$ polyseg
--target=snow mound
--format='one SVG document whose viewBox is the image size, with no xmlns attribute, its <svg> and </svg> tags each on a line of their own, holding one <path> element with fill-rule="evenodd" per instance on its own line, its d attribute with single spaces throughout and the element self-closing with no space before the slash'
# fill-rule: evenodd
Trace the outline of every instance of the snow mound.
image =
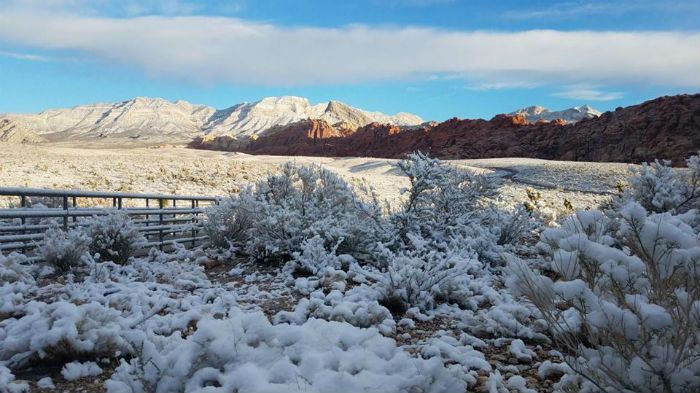
<svg viewBox="0 0 700 393">
<path fill-rule="evenodd" d="M 234 309 L 226 320 L 204 319 L 198 323 L 196 331 L 186 338 L 176 335 L 157 340 L 150 340 L 146 334 L 143 338 L 141 355 L 128 362 L 124 360 L 107 384 L 108 393 L 139 393 L 153 390 L 159 392 L 191 392 L 205 390 L 212 392 L 318 392 L 337 391 L 341 386 L 343 391 L 369 391 L 381 386 L 383 392 L 421 391 L 426 392 L 464 392 L 465 384 L 447 371 L 437 359 L 424 359 L 412 357 L 398 348 L 393 340 L 383 337 L 375 328 L 363 329 L 339 322 L 310 319 L 302 325 L 272 325 L 261 312 L 244 312 Z"/>
</svg>

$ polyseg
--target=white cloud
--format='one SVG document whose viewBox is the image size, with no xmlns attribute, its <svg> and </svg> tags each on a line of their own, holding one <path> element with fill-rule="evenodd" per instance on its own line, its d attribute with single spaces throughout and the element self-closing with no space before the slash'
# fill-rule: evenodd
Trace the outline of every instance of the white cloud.
<svg viewBox="0 0 700 393">
<path fill-rule="evenodd" d="M 0 13 L 0 40 L 15 46 L 49 50 L 66 50 L 106 62 L 136 66 L 155 76 L 182 79 L 203 83 L 220 83 L 284 85 L 332 84 L 446 75 L 465 79 L 475 86 L 494 86 L 518 82 L 536 85 L 568 85 L 585 83 L 591 85 L 648 84 L 688 87 L 700 87 L 700 32 L 607 32 L 538 30 L 519 32 L 453 31 L 414 27 L 396 28 L 355 25 L 339 28 L 283 27 L 231 18 L 200 16 L 149 16 L 112 18 L 38 9 L 9 8 Z"/>
<path fill-rule="evenodd" d="M 621 92 L 607 92 L 584 86 L 570 86 L 565 90 L 551 94 L 552 96 L 576 100 L 593 101 L 609 101 L 619 99 L 625 95 Z"/>
<path fill-rule="evenodd" d="M 466 89 L 478 91 L 483 91 L 498 90 L 520 88 L 518 89 L 529 88 L 533 88 L 539 85 L 536 83 L 525 81 L 500 81 L 498 82 L 485 82 L 473 84 L 468 84 Z"/>
<path fill-rule="evenodd" d="M 23 53 L 7 51 L 0 50 L 0 56 L 12 58 L 21 60 L 38 61 L 47 61 L 51 60 L 48 57 L 34 54 Z"/>
</svg>

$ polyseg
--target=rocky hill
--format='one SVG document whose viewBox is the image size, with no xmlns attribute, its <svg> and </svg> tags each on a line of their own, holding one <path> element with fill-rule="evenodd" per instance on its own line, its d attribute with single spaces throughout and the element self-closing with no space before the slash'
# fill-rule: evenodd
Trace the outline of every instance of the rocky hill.
<svg viewBox="0 0 700 393">
<path fill-rule="evenodd" d="M 0 142 L 13 143 L 15 144 L 20 143 L 36 143 L 43 142 L 46 140 L 34 132 L 26 129 L 20 128 L 10 121 L 6 119 L 2 119 L 0 122 Z"/>
<path fill-rule="evenodd" d="M 700 94 L 663 97 L 589 118 L 585 118 L 573 124 L 560 121 L 531 123 L 525 114 L 499 115 L 490 120 L 462 120 L 455 118 L 438 124 L 419 127 L 400 127 L 393 125 L 371 123 L 354 131 L 338 130 L 328 123 L 300 122 L 276 129 L 244 144 L 217 145 L 200 139 L 192 143 L 193 147 L 206 147 L 260 154 L 342 156 L 401 157 L 410 152 L 419 150 L 440 158 L 525 157 L 564 160 L 630 162 L 639 162 L 662 158 L 679 162 L 700 149 Z"/>
</svg>

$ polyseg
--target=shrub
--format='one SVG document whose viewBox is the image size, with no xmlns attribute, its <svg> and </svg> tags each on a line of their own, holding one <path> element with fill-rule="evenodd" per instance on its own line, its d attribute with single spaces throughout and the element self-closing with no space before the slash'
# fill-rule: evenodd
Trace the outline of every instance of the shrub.
<svg viewBox="0 0 700 393">
<path fill-rule="evenodd" d="M 23 254 L 14 252 L 9 255 L 5 256 L 0 253 L 0 282 L 7 284 L 18 282 L 34 283 L 33 277 L 23 268 L 22 264 L 28 264 L 28 258 Z"/>
<path fill-rule="evenodd" d="M 118 264 L 123 264 L 127 263 L 129 259 L 146 241 L 145 237 L 142 235 L 126 213 L 117 211 L 110 211 L 107 215 L 95 217 L 87 228 L 87 233 L 90 239 L 89 250 L 92 255 L 98 255 L 100 260 L 104 261 L 108 260 Z"/>
<path fill-rule="evenodd" d="M 389 304 L 400 314 L 408 308 L 417 307 L 422 310 L 428 310 L 434 308 L 436 303 L 443 302 L 447 303 L 460 301 L 460 287 L 466 288 L 465 284 L 470 278 L 467 274 L 468 259 L 463 255 L 433 250 L 423 250 L 421 251 L 408 251 L 402 252 L 392 258 L 382 285 L 384 297 L 382 303 Z M 400 303 L 404 307 L 396 307 Z"/>
<path fill-rule="evenodd" d="M 542 237 L 542 248 L 549 250 L 552 278 L 533 271 L 522 262 L 512 261 L 514 276 L 510 284 L 516 291 L 524 294 L 538 309 L 548 324 L 551 336 L 567 356 L 568 365 L 585 378 L 582 391 L 595 391 L 691 393 L 700 390 L 700 248 L 697 231 L 687 224 L 695 218 L 695 214 L 650 213 L 637 203 L 629 202 L 608 215 L 597 211 L 580 211 L 565 220 L 561 228 L 546 230 Z M 654 200 L 646 195 L 644 201 Z"/>
<path fill-rule="evenodd" d="M 209 239 L 209 246 L 217 248 L 228 249 L 236 245 L 240 245 L 244 244 L 248 237 L 248 232 L 254 222 L 254 213 L 247 210 L 247 205 L 241 202 L 250 200 L 251 188 L 247 188 L 242 191 L 242 196 L 222 200 L 220 203 L 209 208 L 207 212 L 207 220 L 204 224 L 204 231 L 207 235 Z"/>
<path fill-rule="evenodd" d="M 686 162 L 686 168 L 682 170 L 672 168 L 669 161 L 656 161 L 650 164 L 644 163 L 638 168 L 631 168 L 634 176 L 629 179 L 630 187 L 625 196 L 624 200 L 633 200 L 640 204 L 648 211 L 659 213 L 664 211 L 681 213 L 699 207 L 698 203 L 700 195 L 700 157 L 696 155 L 689 158 Z"/>
<path fill-rule="evenodd" d="M 448 165 L 420 153 L 414 153 L 398 164 L 400 169 L 408 178 L 410 182 L 410 188 L 404 191 L 407 197 L 400 211 L 394 214 L 392 218 L 401 239 L 405 241 L 408 233 L 416 234 L 426 238 L 438 238 L 447 236 L 465 222 L 475 218 L 477 211 L 476 207 L 483 202 L 484 198 L 492 194 L 494 190 L 494 185 L 491 180 Z"/>
<path fill-rule="evenodd" d="M 381 237 L 381 213 L 377 203 L 361 201 L 346 182 L 331 172 L 319 167 L 296 166 L 290 163 L 284 166 L 280 174 L 271 176 L 219 205 L 209 210 L 210 218 L 207 225 L 211 232 L 218 231 L 212 242 L 220 246 L 234 245 L 258 260 L 288 260 L 294 252 L 300 251 L 303 241 L 318 235 L 328 248 L 336 247 L 338 253 L 346 253 L 358 258 L 367 258 L 373 246 Z"/>
<path fill-rule="evenodd" d="M 415 249 L 415 239 L 422 239 L 431 244 L 434 249 L 444 251 L 443 244 L 453 244 L 455 249 L 460 248 L 477 254 L 470 256 L 492 265 L 502 265 L 504 247 L 515 244 L 528 232 L 541 228 L 540 216 L 532 214 L 522 207 L 511 212 L 496 207 L 493 203 L 493 197 L 498 183 L 495 179 L 457 168 L 419 153 L 414 153 L 398 164 L 409 179 L 410 187 L 403 192 L 407 197 L 401 209 L 389 218 L 397 235 L 398 245 L 393 245 L 392 250 Z"/>
<path fill-rule="evenodd" d="M 83 258 L 88 250 L 90 240 L 85 232 L 78 230 L 73 230 L 65 231 L 56 224 L 52 224 L 48 230 L 44 234 L 43 242 L 38 248 L 38 252 L 45 262 L 51 265 L 60 272 L 66 272 L 82 264 Z"/>
</svg>

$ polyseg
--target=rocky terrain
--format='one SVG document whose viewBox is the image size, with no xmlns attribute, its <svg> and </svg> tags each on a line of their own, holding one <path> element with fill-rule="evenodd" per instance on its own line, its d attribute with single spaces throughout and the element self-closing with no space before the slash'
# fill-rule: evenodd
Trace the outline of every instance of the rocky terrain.
<svg viewBox="0 0 700 393">
<path fill-rule="evenodd" d="M 680 163 L 700 148 L 700 94 L 662 97 L 636 105 L 604 113 L 598 117 L 585 118 L 575 123 L 560 120 L 531 122 L 525 114 L 499 115 L 490 120 L 451 119 L 436 125 L 425 125 L 421 127 L 404 128 L 389 124 L 372 123 L 351 132 L 335 129 L 330 123 L 316 122 L 297 123 L 271 130 L 243 146 L 238 146 L 225 139 L 208 140 L 200 138 L 191 143 L 191 147 L 241 151 L 254 154 L 309 155 L 334 156 L 362 156 L 396 158 L 418 149 L 440 158 L 465 158 L 524 157 L 559 160 L 608 162 L 637 162 L 650 161 L 656 158 L 667 159 Z"/>
<path fill-rule="evenodd" d="M 105 103 L 78 106 L 73 108 L 49 110 L 36 114 L 12 114 L 0 115 L 0 141 L 19 143 L 82 141 L 121 145 L 126 141 L 144 144 L 163 143 L 177 144 L 190 141 L 197 136 L 207 135 L 211 137 L 226 136 L 248 142 L 251 138 L 272 128 L 286 125 L 309 119 L 320 119 L 339 128 L 356 129 L 373 122 L 409 126 L 420 125 L 424 121 L 416 115 L 401 113 L 392 116 L 377 112 L 369 112 L 335 101 L 312 105 L 305 97 L 283 97 L 268 97 L 254 103 L 243 103 L 221 110 L 203 105 L 196 105 L 180 100 L 173 102 L 158 98 L 139 97 L 115 104 Z"/>
</svg>

